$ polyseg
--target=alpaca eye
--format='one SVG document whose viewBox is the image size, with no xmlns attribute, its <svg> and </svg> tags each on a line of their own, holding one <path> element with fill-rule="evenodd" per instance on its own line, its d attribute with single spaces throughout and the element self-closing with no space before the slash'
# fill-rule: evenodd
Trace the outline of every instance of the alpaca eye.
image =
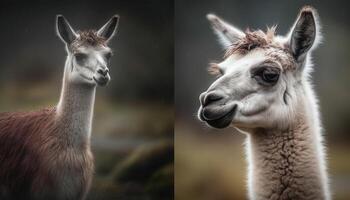
<svg viewBox="0 0 350 200">
<path fill-rule="evenodd" d="M 269 83 L 277 82 L 279 75 L 280 74 L 273 71 L 265 70 L 264 70 L 262 74 L 262 79 L 266 82 L 271 82 Z"/>
<path fill-rule="evenodd" d="M 260 84 L 266 86 L 271 86 L 278 82 L 278 78 L 279 80 L 280 71 L 278 68 L 266 67 L 262 67 L 258 69 L 253 73 L 253 78 Z"/>
<path fill-rule="evenodd" d="M 105 56 L 106 60 L 110 60 L 110 58 L 111 58 L 113 54 L 110 52 L 106 53 Z"/>
<path fill-rule="evenodd" d="M 83 53 L 76 53 L 75 56 L 77 62 L 82 63 L 87 59 L 87 55 Z"/>
</svg>

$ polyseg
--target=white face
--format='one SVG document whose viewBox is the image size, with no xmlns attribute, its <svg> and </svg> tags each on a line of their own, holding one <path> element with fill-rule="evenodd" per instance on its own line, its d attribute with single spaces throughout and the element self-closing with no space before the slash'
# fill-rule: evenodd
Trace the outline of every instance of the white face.
<svg viewBox="0 0 350 200">
<path fill-rule="evenodd" d="M 222 62 L 216 65 L 221 73 L 219 78 L 211 84 L 211 86 L 205 92 L 200 95 L 200 100 L 201 104 L 198 115 L 201 120 L 205 121 L 210 125 L 217 128 L 222 128 L 231 124 L 238 128 L 244 128 L 271 127 L 284 122 L 285 113 L 290 113 L 290 106 L 288 106 L 288 96 L 292 93 L 291 89 L 287 89 L 287 86 L 294 83 L 288 83 L 288 80 L 295 80 L 287 77 L 295 75 L 288 71 L 284 72 L 281 63 L 276 60 L 272 60 L 264 50 L 260 49 L 256 49 L 245 55 L 234 54 L 230 56 Z"/>
<path fill-rule="evenodd" d="M 230 125 L 240 129 L 247 130 L 258 128 L 286 128 L 296 117 L 296 110 L 305 94 L 304 83 L 307 78 L 309 70 L 305 70 L 308 62 L 307 55 L 319 38 L 316 11 L 310 7 L 305 7 L 300 11 L 299 16 L 290 32 L 286 37 L 278 36 L 274 36 L 274 29 L 271 29 L 265 33 L 261 32 L 243 32 L 214 15 L 210 14 L 207 17 L 211 24 L 214 31 L 218 36 L 224 48 L 232 48 L 228 57 L 222 62 L 214 65 L 215 69 L 219 72 L 219 78 L 212 83 L 207 90 L 200 95 L 199 99 L 201 105 L 198 112 L 198 118 L 214 128 L 224 128 Z"/>
<path fill-rule="evenodd" d="M 110 80 L 108 65 L 113 52 L 111 50 L 107 45 L 108 43 L 114 35 L 118 26 L 119 16 L 115 15 L 103 26 L 97 31 L 88 31 L 76 33 L 65 18 L 61 15 L 57 15 L 56 20 L 56 31 L 61 40 L 65 43 L 68 56 L 66 63 L 65 75 L 71 83 L 73 83 L 105 86 Z"/>
<path fill-rule="evenodd" d="M 68 74 L 70 82 L 79 83 L 83 83 L 93 85 L 106 86 L 110 79 L 108 64 L 112 55 L 111 48 L 101 45 L 95 47 L 89 46 L 82 46 L 76 49 L 73 53 L 69 53 L 69 59 L 71 64 L 68 68 Z"/>
</svg>

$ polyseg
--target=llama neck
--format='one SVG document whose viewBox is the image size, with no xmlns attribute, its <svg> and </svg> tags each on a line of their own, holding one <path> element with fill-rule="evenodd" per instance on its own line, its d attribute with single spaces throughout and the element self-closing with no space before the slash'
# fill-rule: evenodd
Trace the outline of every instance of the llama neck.
<svg viewBox="0 0 350 200">
<path fill-rule="evenodd" d="M 248 135 L 247 144 L 249 167 L 249 190 L 250 199 L 256 199 L 260 200 L 265 199 L 330 199 L 327 182 L 322 143 L 318 119 L 318 114 L 311 109 L 309 104 L 315 102 L 306 102 L 299 111 L 295 123 L 285 130 L 275 130 L 257 129 Z"/>
<path fill-rule="evenodd" d="M 68 143 L 72 145 L 80 145 L 89 143 L 89 139 L 91 134 L 91 130 L 93 114 L 93 110 L 95 98 L 96 87 L 92 86 L 74 83 L 69 82 L 67 73 L 71 69 L 69 57 L 66 62 L 65 70 L 64 75 L 61 92 L 60 98 L 59 102 L 57 106 L 57 113 L 56 118 L 60 125 L 62 125 L 62 129 L 59 137 L 65 137 Z"/>
</svg>

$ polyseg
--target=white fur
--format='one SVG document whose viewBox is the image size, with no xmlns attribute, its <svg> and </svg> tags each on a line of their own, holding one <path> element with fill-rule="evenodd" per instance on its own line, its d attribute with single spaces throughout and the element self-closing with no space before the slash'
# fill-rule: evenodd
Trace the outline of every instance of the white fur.
<svg viewBox="0 0 350 200">
<path fill-rule="evenodd" d="M 245 54 L 233 54 L 217 65 L 223 73 L 208 89 L 206 93 L 218 93 L 229 100 L 216 106 L 216 111 L 225 111 L 225 107 L 233 108 L 232 103 L 238 106 L 231 125 L 247 135 L 246 148 L 246 155 L 248 163 L 248 195 L 250 200 L 279 199 L 331 199 L 326 169 L 325 153 L 323 143 L 322 130 L 318 108 L 318 102 L 310 81 L 310 74 L 312 67 L 310 52 L 319 44 L 321 36 L 318 17 L 315 10 L 311 9 L 316 21 L 316 37 L 312 46 L 301 60 L 293 61 L 293 67 L 287 68 L 279 61 L 270 56 L 271 51 L 281 59 L 290 60 L 292 56 L 288 57 L 285 53 L 277 48 L 256 48 Z M 263 65 L 266 60 L 272 61 L 274 66 L 282 71 L 278 81 L 273 87 L 263 87 L 258 84 L 251 74 L 254 68 Z M 216 33 L 225 46 L 229 43 L 233 44 L 234 40 L 239 40 L 242 36 L 243 32 L 213 15 L 207 15 Z M 290 44 L 292 33 L 295 27 L 296 21 L 293 27 L 286 37 L 278 36 L 273 38 L 273 44 L 284 48 Z M 222 34 L 223 27 L 230 33 Z M 281 173 L 276 169 L 282 169 Z M 203 110 L 201 106 L 199 113 Z M 286 184 L 281 186 L 281 182 Z"/>
<path fill-rule="evenodd" d="M 214 32 L 218 35 L 219 41 L 223 46 L 225 48 L 229 47 L 231 44 L 243 37 L 244 37 L 245 34 L 237 28 L 226 22 L 217 16 L 213 14 L 208 14 L 207 17 L 207 19 L 211 22 Z"/>
<path fill-rule="evenodd" d="M 57 109 L 55 119 L 57 124 L 62 124 L 62 129 L 60 133 L 64 139 L 68 148 L 64 149 L 51 163 L 61 166 L 59 171 L 52 172 L 56 177 L 55 181 L 56 188 L 54 188 L 56 194 L 61 195 L 56 198 L 63 199 L 77 199 L 77 194 L 82 193 L 80 198 L 84 199 L 90 186 L 93 171 L 93 167 L 89 161 L 92 161 L 92 155 L 90 149 L 90 143 L 96 88 L 97 85 L 101 85 L 101 80 L 109 82 L 110 78 L 108 71 L 103 76 L 98 70 L 108 70 L 106 54 L 111 52 L 111 49 L 105 45 L 100 44 L 96 45 L 85 44 L 74 46 L 72 51 L 72 46 L 60 36 L 63 41 L 66 45 L 67 56 L 64 69 L 64 73 L 61 93 L 59 102 L 56 108 Z M 78 41 L 81 36 L 75 32 L 66 21 L 66 28 L 71 31 Z M 79 164 L 83 165 L 86 164 L 88 169 L 83 169 L 80 171 L 74 170 Z M 107 26 L 115 31 L 116 26 Z M 83 55 L 83 59 L 79 59 L 79 54 Z M 105 25 L 102 29 L 106 29 Z M 112 35 L 109 39 L 113 36 L 114 31 Z"/>
</svg>

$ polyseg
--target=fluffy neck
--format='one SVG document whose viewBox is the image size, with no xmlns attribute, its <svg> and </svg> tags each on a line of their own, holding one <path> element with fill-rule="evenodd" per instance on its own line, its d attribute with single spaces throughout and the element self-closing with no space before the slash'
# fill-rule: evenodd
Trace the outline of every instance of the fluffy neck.
<svg viewBox="0 0 350 200">
<path fill-rule="evenodd" d="M 60 137 L 65 138 L 67 143 L 70 145 L 82 145 L 84 146 L 89 143 L 91 132 L 92 120 L 93 114 L 93 110 L 95 98 L 96 87 L 87 85 L 80 84 L 69 82 L 68 78 L 68 74 L 71 69 L 71 63 L 69 57 L 68 57 L 66 62 L 61 92 L 59 103 L 58 102 L 56 117 L 57 121 L 61 127 L 61 133 Z"/>
<path fill-rule="evenodd" d="M 257 129 L 248 134 L 247 143 L 247 150 L 249 166 L 249 193 L 250 199 L 258 200 L 271 199 L 316 199 L 320 200 L 325 199 L 330 199 L 330 195 L 328 189 L 323 149 L 316 103 L 311 89 L 306 88 L 306 97 L 297 111 L 298 114 L 294 123 L 288 128 L 284 130 L 277 130 Z"/>
</svg>

